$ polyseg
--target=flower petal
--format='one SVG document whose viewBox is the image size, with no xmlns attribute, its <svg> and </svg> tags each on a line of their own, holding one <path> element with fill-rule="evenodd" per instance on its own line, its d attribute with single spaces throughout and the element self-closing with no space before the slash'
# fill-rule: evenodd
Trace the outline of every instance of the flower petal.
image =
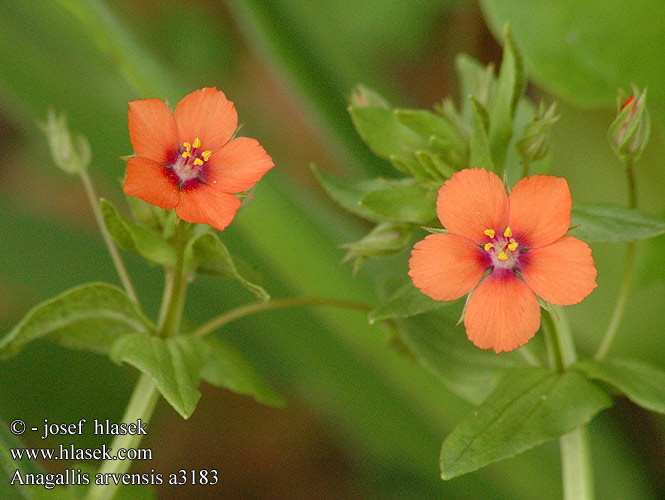
<svg viewBox="0 0 665 500">
<path fill-rule="evenodd" d="M 254 138 L 239 137 L 231 141 L 210 157 L 208 164 L 209 169 L 206 175 L 206 182 L 214 184 L 216 188 L 224 192 L 235 193 L 245 191 L 253 187 L 268 170 L 274 166 L 272 159 Z"/>
<path fill-rule="evenodd" d="M 164 209 L 172 209 L 177 205 L 179 198 L 178 186 L 168 173 L 167 169 L 160 164 L 148 159 L 142 158 L 131 158 L 127 163 L 127 175 L 123 190 L 126 194 L 140 198 L 149 203 Z"/>
<path fill-rule="evenodd" d="M 180 191 L 180 201 L 176 208 L 176 214 L 182 219 L 190 222 L 207 224 L 221 231 L 225 229 L 233 219 L 241 204 L 240 200 L 231 194 L 222 192 L 206 184 L 199 184 L 191 188 Z"/>
<path fill-rule="evenodd" d="M 563 178 L 544 175 L 535 175 L 520 180 L 511 191 L 509 196 L 510 210 L 509 224 L 516 240 L 524 243 L 531 248 L 539 248 L 552 243 L 564 235 L 569 229 L 572 204 L 570 191 L 567 181 Z"/>
<path fill-rule="evenodd" d="M 128 123 L 131 143 L 137 156 L 155 161 L 164 166 L 178 147 L 178 133 L 175 118 L 165 103 L 158 99 L 143 99 L 129 102 Z"/>
<path fill-rule="evenodd" d="M 572 236 L 565 236 L 552 244 L 545 247 L 531 250 L 526 255 L 525 263 L 521 273 L 527 285 L 539 296 L 548 302 L 558 305 L 570 305 L 579 303 L 596 288 L 597 271 L 589 246 L 584 242 Z"/>
<path fill-rule="evenodd" d="M 194 91 L 183 98 L 176 107 L 175 116 L 181 141 L 193 143 L 196 138 L 200 138 L 202 150 L 209 150 L 214 152 L 226 144 L 235 132 L 237 127 L 237 114 L 233 103 L 227 99 L 224 93 L 213 87 Z"/>
<path fill-rule="evenodd" d="M 540 324 L 540 308 L 537 298 L 524 282 L 511 273 L 493 273 L 484 280 L 472 294 L 466 308 L 464 320 L 468 338 L 477 346 L 483 349 L 492 349 L 496 352 L 511 351 L 527 343 L 536 333 Z"/>
<path fill-rule="evenodd" d="M 458 299 L 469 292 L 478 284 L 489 264 L 485 262 L 481 250 L 471 241 L 465 238 L 450 234 L 432 234 L 415 244 L 409 263 L 409 274 L 415 286 L 425 294 L 436 300 L 447 301 Z"/>
<path fill-rule="evenodd" d="M 451 233 L 466 237 L 479 244 L 483 243 L 488 238 L 482 233 L 489 228 L 502 232 L 506 224 L 508 212 L 508 198 L 503 184 L 497 175 L 480 168 L 462 170 L 453 174 L 451 178 L 443 184 L 439 192 L 437 202 L 437 214 L 444 227 Z"/>
</svg>

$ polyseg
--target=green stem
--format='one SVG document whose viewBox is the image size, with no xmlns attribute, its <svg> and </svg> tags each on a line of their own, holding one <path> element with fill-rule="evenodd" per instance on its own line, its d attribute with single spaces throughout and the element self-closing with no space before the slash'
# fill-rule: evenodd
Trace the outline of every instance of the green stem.
<svg viewBox="0 0 665 500">
<path fill-rule="evenodd" d="M 174 268 L 166 273 L 167 277 L 165 287 L 165 300 L 162 304 L 158 326 L 159 335 L 163 337 L 168 337 L 176 335 L 179 330 L 184 306 L 187 280 L 184 274 L 184 253 L 186 242 L 186 234 L 189 227 L 189 223 L 179 219 L 175 235 L 176 257 L 176 262 Z"/>
<path fill-rule="evenodd" d="M 225 325 L 234 321 L 253 314 L 276 309 L 312 305 L 326 305 L 336 307 L 366 311 L 371 310 L 371 307 L 365 304 L 346 300 L 325 298 L 289 298 L 274 300 L 267 302 L 244 305 L 226 312 L 212 319 L 191 334 L 195 336 L 204 336 L 220 328 Z"/>
<path fill-rule="evenodd" d="M 612 316 L 594 358 L 600 360 L 604 358 L 614 341 L 624 314 L 627 301 L 630 292 L 635 266 L 636 242 L 628 242 L 626 248 L 626 254 L 619 292 Z M 636 184 L 632 164 L 626 164 L 626 172 L 629 200 L 629 207 L 634 209 L 637 208 L 637 195 Z"/>
<path fill-rule="evenodd" d="M 159 393 L 155 384 L 149 376 L 142 373 L 138 380 L 123 417 L 122 422 L 130 424 L 141 420 L 141 424 L 149 422 L 159 397 Z M 84 500 L 111 500 L 122 482 L 116 484 L 113 479 L 109 479 L 108 485 L 92 485 Z M 116 436 L 113 440 L 109 452 L 113 456 L 121 449 L 129 450 L 138 447 L 142 437 L 140 434 L 131 435 L 126 434 Z M 97 474 L 125 474 L 131 466 L 132 460 L 105 460 Z"/>
<path fill-rule="evenodd" d="M 593 500 L 595 496 L 593 482 L 593 474 L 586 426 L 580 426 L 559 438 L 561 454 L 564 500 Z M 571 329 L 568 320 L 561 308 L 555 308 L 553 313 L 549 314 L 545 330 L 548 337 L 548 351 L 550 351 L 550 362 L 552 369 L 561 373 L 577 360 L 577 356 Z"/>
<path fill-rule="evenodd" d="M 115 244 L 111 236 L 106 227 L 91 180 L 86 170 L 81 170 L 80 175 L 87 197 L 92 209 L 94 216 L 117 272 L 120 279 L 127 294 L 131 300 L 138 304 L 138 299 L 130 278 Z"/>
</svg>

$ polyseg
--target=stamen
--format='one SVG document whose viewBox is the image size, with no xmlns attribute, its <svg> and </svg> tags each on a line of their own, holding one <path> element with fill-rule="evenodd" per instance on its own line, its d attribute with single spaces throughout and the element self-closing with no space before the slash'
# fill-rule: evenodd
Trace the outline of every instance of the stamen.
<svg viewBox="0 0 665 500">
<path fill-rule="evenodd" d="M 189 151 L 185 151 L 187 152 L 182 153 L 182 157 L 185 158 L 189 158 L 191 157 L 191 153 Z"/>
<path fill-rule="evenodd" d="M 183 144 L 187 152 L 189 152 L 191 149 L 191 144 L 187 142 L 183 142 Z"/>
<path fill-rule="evenodd" d="M 484 250 L 487 251 L 494 247 L 494 244 L 490 243 L 486 243 L 484 246 Z"/>
<path fill-rule="evenodd" d="M 199 148 L 201 146 L 201 142 L 199 138 L 198 137 L 194 140 L 193 145 L 194 148 Z"/>
<path fill-rule="evenodd" d="M 505 261 L 508 260 L 508 257 L 505 252 L 501 251 L 498 256 L 498 259 L 501 260 Z"/>
<path fill-rule="evenodd" d="M 193 163 L 194 166 L 199 166 L 204 164 L 203 160 L 199 159 L 201 158 L 196 158 Z"/>
<path fill-rule="evenodd" d="M 508 248 L 512 251 L 514 252 L 518 246 L 518 244 L 514 239 L 510 239 L 510 243 L 508 244 Z"/>
<path fill-rule="evenodd" d="M 203 156 L 204 161 L 208 161 L 212 153 L 213 152 L 209 150 L 201 153 L 202 158 Z"/>
<path fill-rule="evenodd" d="M 504 232 L 504 236 L 508 238 L 512 237 L 512 232 L 509 226 L 507 226 Z"/>
<path fill-rule="evenodd" d="M 484 232 L 484 234 L 491 238 L 494 238 L 495 236 L 495 230 L 493 229 L 486 229 Z"/>
</svg>

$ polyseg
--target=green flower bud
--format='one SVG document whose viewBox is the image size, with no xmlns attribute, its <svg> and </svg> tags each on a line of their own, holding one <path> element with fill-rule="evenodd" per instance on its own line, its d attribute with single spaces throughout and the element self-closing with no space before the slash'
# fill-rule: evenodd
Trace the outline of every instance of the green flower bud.
<svg viewBox="0 0 665 500">
<path fill-rule="evenodd" d="M 646 88 L 640 93 L 638 89 L 633 86 L 633 95 L 627 99 L 620 89 L 618 97 L 618 112 L 617 116 L 610 126 L 608 132 L 608 136 L 611 148 L 620 160 L 626 165 L 632 164 L 639 159 L 648 141 L 650 133 L 650 118 L 646 104 Z"/>
<path fill-rule="evenodd" d="M 545 111 L 544 105 L 541 101 L 537 114 L 535 112 L 534 119 L 525 127 L 523 136 L 516 144 L 517 151 L 524 160 L 531 162 L 539 160 L 545 157 L 548 152 L 551 141 L 551 127 L 559 120 L 560 116 L 556 114 L 556 103 L 554 103 Z"/>
<path fill-rule="evenodd" d="M 89 166 L 91 159 L 91 151 L 90 146 L 85 136 L 78 134 L 73 137 L 67 125 L 65 114 L 58 116 L 54 110 L 50 108 L 47 119 L 47 122 L 40 125 L 47 138 L 53 159 L 56 165 L 65 172 L 71 174 L 76 174 L 84 170 Z"/>
</svg>

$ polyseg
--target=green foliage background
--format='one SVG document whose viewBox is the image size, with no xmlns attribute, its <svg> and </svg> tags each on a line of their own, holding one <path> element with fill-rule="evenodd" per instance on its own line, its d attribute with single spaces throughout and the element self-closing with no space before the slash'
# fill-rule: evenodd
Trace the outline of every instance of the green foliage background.
<svg viewBox="0 0 665 500">
<path fill-rule="evenodd" d="M 530 95 L 560 100 L 561 119 L 555 128 L 553 173 L 567 177 L 576 203 L 623 203 L 626 197 L 622 170 L 606 144 L 606 130 L 613 117 L 616 87 L 648 86 L 654 126 L 651 142 L 636 170 L 641 209 L 656 215 L 665 212 L 665 173 L 661 133 L 665 113 L 662 44 L 665 9 L 655 0 L 592 0 L 581 9 L 572 0 L 522 1 L 406 0 L 353 2 L 288 0 L 189 1 L 69 0 L 0 0 L 0 319 L 0 332 L 10 329 L 32 305 L 85 281 L 117 282 L 79 184 L 54 168 L 37 122 L 52 107 L 69 115 L 71 127 L 87 135 L 94 151 L 91 173 L 98 192 L 126 211 L 119 183 L 125 164 L 117 158 L 131 152 L 126 122 L 127 101 L 144 97 L 168 97 L 172 105 L 195 88 L 216 85 L 236 104 L 245 135 L 258 138 L 278 165 L 256 187 L 255 197 L 221 236 L 235 254 L 255 268 L 273 297 L 298 296 L 340 297 L 377 304 L 377 276 L 398 277 L 406 272 L 406 255 L 368 264 L 355 276 L 339 262 L 345 252 L 337 245 L 358 239 L 369 228 L 334 205 L 317 185 L 307 165 L 313 161 L 325 171 L 361 178 L 391 172 L 360 141 L 346 112 L 346 97 L 359 81 L 379 90 L 396 105 L 430 107 L 455 90 L 454 55 L 463 50 L 485 62 L 499 59 L 500 50 L 485 27 L 484 13 L 494 34 L 508 19 L 534 82 Z M 558 449 L 553 442 L 448 483 L 439 479 L 438 460 L 441 440 L 471 407 L 443 387 L 432 375 L 390 346 L 387 333 L 360 313 L 326 309 L 304 309 L 265 313 L 227 326 L 221 334 L 244 352 L 289 401 L 287 410 L 265 408 L 252 401 L 206 385 L 196 414 L 186 422 L 162 401 L 144 444 L 154 449 L 155 461 L 135 464 L 135 471 L 218 468 L 221 480 L 219 488 L 160 489 L 160 494 L 195 498 L 560 499 Z M 137 374 L 94 354 L 72 352 L 44 340 L 28 347 L 19 357 L 0 364 L 0 416 L 7 422 L 19 417 L 31 423 L 120 418 Z M 622 400 L 615 409 L 604 412 L 590 427 L 599 499 L 653 499 L 665 497 L 665 421 Z M 665 357 L 664 241 L 653 241 L 643 248 L 639 280 L 614 351 L 660 365 Z M 608 242 L 593 247 L 599 271 L 599 287 L 587 301 L 569 310 L 582 352 L 593 352 L 613 307 L 624 247 Z M 198 321 L 254 298 L 236 283 L 197 279 L 188 298 L 189 320 Z M 160 298 L 161 273 L 126 255 L 139 292 L 154 315 Z M 74 440 L 80 447 L 101 445 L 101 437 L 89 435 Z M 0 496 L 11 499 L 12 489 L 0 484 Z M 24 442 L 38 447 L 38 437 L 27 435 Z"/>
</svg>

